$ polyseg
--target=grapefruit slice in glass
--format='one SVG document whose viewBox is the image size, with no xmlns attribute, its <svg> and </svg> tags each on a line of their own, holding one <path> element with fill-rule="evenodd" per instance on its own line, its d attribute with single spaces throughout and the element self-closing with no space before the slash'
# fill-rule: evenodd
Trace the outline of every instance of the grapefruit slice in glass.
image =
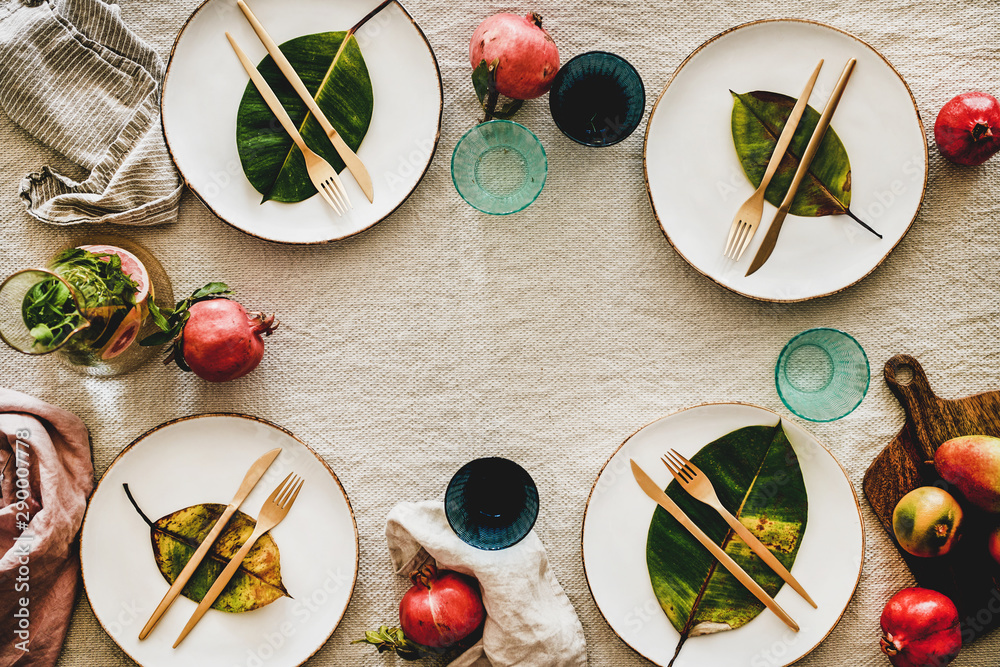
<svg viewBox="0 0 1000 667">
<path fill-rule="evenodd" d="M 144 265 L 135 255 L 128 251 L 117 247 L 108 245 L 84 245 L 79 247 L 92 253 L 100 255 L 116 255 L 121 258 L 122 270 L 138 285 L 135 297 L 136 308 L 131 309 L 109 340 L 100 350 L 101 358 L 106 360 L 116 357 L 127 349 L 136 340 L 147 310 L 147 300 L 150 294 L 151 286 L 149 275 Z"/>
</svg>

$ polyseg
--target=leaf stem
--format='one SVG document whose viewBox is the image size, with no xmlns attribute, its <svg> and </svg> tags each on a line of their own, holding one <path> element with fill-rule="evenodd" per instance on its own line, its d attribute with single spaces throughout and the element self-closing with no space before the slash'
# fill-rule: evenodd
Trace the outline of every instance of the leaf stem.
<svg viewBox="0 0 1000 667">
<path fill-rule="evenodd" d="M 667 667 L 671 667 L 674 663 L 679 655 L 681 649 L 688 638 L 689 634 L 682 634 L 676 648 L 673 656 L 669 662 Z"/>
<path fill-rule="evenodd" d="M 849 208 L 845 210 L 845 213 L 864 228 L 869 231 L 880 239 L 884 238 L 883 236 L 859 218 L 858 218 Z"/>
<path fill-rule="evenodd" d="M 366 23 L 383 9 L 390 4 L 398 0 L 385 0 L 360 20 L 347 31 L 328 70 L 328 74 L 333 71 L 349 40 L 355 33 L 359 29 Z"/>
<path fill-rule="evenodd" d="M 136 501 L 130 491 L 129 487 L 127 483 L 123 483 L 123 487 L 128 499 L 134 508 L 140 516 L 150 527 L 154 526 L 153 522 L 147 517 L 138 505 Z"/>
<path fill-rule="evenodd" d="M 381 11 L 383 9 L 390 4 L 398 0 L 384 0 L 383 2 L 370 12 L 357 23 L 349 29 L 347 37 L 353 34 L 368 21 Z"/>
<path fill-rule="evenodd" d="M 487 77 L 488 87 L 488 95 L 485 107 L 485 114 L 483 122 L 487 122 L 493 119 L 499 99 L 499 93 L 495 84 L 495 70 L 491 68 Z"/>
</svg>

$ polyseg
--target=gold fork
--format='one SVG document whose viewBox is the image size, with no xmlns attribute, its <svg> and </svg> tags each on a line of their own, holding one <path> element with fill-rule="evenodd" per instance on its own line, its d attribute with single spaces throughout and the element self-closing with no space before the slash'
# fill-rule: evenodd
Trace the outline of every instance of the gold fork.
<svg viewBox="0 0 1000 667">
<path fill-rule="evenodd" d="M 691 496 L 715 509 L 739 537 L 774 571 L 811 605 L 816 608 L 816 604 L 800 584 L 760 540 L 723 506 L 709 478 L 694 464 L 674 450 L 661 459 L 676 480 Z"/>
<path fill-rule="evenodd" d="M 310 149 L 305 143 L 291 119 L 270 87 L 254 65 L 227 31 L 226 36 L 256 88 L 304 157 L 308 176 L 319 193 L 330 206 L 339 214 L 343 215 L 351 205 L 339 176 L 334 168 L 325 160 Z"/>
<path fill-rule="evenodd" d="M 253 531 L 247 540 L 235 554 L 201 601 L 175 642 L 173 648 L 177 647 L 199 621 L 222 592 L 242 563 L 244 558 L 259 538 L 277 525 L 284 519 L 295 500 L 303 484 L 303 479 L 291 472 L 279 485 L 263 504 Z"/>
<path fill-rule="evenodd" d="M 734 260 L 739 260 L 748 247 L 761 221 L 766 190 L 789 146 L 805 109 L 815 83 L 824 61 L 821 59 L 795 104 L 780 134 L 760 184 L 755 192 L 744 202 L 734 217 L 727 240 L 724 255 Z"/>
</svg>

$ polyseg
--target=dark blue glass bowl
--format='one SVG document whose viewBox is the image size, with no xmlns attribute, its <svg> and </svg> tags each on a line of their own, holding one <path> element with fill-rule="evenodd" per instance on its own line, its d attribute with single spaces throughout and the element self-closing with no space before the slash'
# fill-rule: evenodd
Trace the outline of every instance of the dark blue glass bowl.
<svg viewBox="0 0 1000 667">
<path fill-rule="evenodd" d="M 613 145 L 628 137 L 638 126 L 643 116 L 645 107 L 645 93 L 643 83 L 636 69 L 619 55 L 601 51 L 594 51 L 577 55 L 562 66 L 556 76 L 549 94 L 550 111 L 556 124 L 565 135 L 583 145 L 597 147 Z"/>
<path fill-rule="evenodd" d="M 445 495 L 445 513 L 452 528 L 463 541 L 479 549 L 498 550 L 512 546 L 524 538 L 532 528 L 538 515 L 539 501 L 537 489 L 529 474 L 515 462 L 499 457 L 475 459 L 462 467 L 451 479 Z"/>
</svg>

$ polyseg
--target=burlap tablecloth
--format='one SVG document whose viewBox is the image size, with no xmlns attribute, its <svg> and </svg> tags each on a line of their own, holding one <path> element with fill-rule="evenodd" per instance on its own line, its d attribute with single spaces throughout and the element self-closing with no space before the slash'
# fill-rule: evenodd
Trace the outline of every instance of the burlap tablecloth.
<svg viewBox="0 0 1000 667">
<path fill-rule="evenodd" d="M 873 275 L 840 295 L 795 305 L 770 305 L 731 294 L 697 274 L 669 247 L 651 213 L 642 179 L 643 125 L 617 147 L 594 151 L 567 141 L 553 124 L 544 99 L 526 104 L 518 119 L 537 132 L 549 156 L 549 178 L 538 201 L 520 214 L 499 218 L 479 214 L 460 200 L 451 183 L 449 164 L 453 145 L 478 116 L 468 73 L 468 38 L 482 18 L 511 5 L 467 0 L 410 0 L 406 5 L 428 35 L 444 76 L 445 104 L 441 143 L 422 186 L 392 217 L 357 238 L 319 247 L 286 247 L 255 240 L 218 221 L 191 194 L 184 195 L 179 222 L 168 227 L 125 230 L 156 252 L 181 295 L 212 279 L 225 280 L 253 308 L 277 312 L 282 322 L 259 369 L 242 381 L 217 387 L 154 362 L 121 379 L 84 379 L 50 362 L 0 350 L 0 382 L 78 413 L 91 429 L 96 472 L 100 475 L 123 447 L 144 431 L 168 419 L 208 410 L 257 414 L 288 428 L 323 455 L 339 475 L 353 504 L 361 537 L 361 570 L 353 600 L 340 627 L 310 665 L 378 665 L 393 661 L 347 643 L 369 627 L 393 621 L 406 582 L 393 575 L 384 537 L 385 515 L 396 501 L 440 498 L 453 471 L 477 455 L 500 454 L 523 462 L 537 482 L 543 504 L 537 527 L 557 575 L 581 615 L 593 665 L 645 665 L 607 626 L 589 595 L 581 564 L 580 529 L 586 498 L 600 467 L 626 436 L 653 419 L 701 402 L 742 400 L 788 414 L 775 392 L 772 369 L 777 353 L 792 334 L 811 326 L 834 326 L 855 334 L 873 362 L 873 386 L 859 410 L 837 423 L 805 425 L 842 461 L 858 491 L 867 464 L 901 427 L 904 413 L 881 380 L 881 366 L 894 353 L 909 352 L 921 360 L 939 394 L 954 397 L 1000 387 L 1000 342 L 997 335 L 1000 198 L 1000 159 L 979 169 L 953 167 L 931 148 L 929 185 L 921 213 L 906 238 Z M 978 88 L 997 93 L 999 4 L 982 0 L 708 1 L 668 0 L 646 3 L 611 0 L 579 4 L 542 0 L 512 9 L 540 11 L 564 58 L 599 47 L 620 53 L 636 66 L 646 83 L 650 107 L 672 71 L 699 43 L 730 26 L 763 17 L 807 17 L 851 31 L 877 48 L 896 66 L 913 90 L 930 135 L 937 109 L 954 94 Z M 862 497 L 868 545 L 861 586 L 839 626 L 801 665 L 886 665 L 877 647 L 878 616 L 886 598 L 913 581 Z M 54 229 L 28 218 L 15 195 L 20 178 L 44 164 L 73 169 L 0 116 L 0 275 L 39 261 L 79 230 Z M 125 1 L 125 20 L 166 58 L 175 36 L 198 0 Z M 77 666 L 130 664 L 80 599 L 60 664 Z M 1000 638 L 996 634 L 964 649 L 958 667 L 997 666 Z"/>
</svg>

